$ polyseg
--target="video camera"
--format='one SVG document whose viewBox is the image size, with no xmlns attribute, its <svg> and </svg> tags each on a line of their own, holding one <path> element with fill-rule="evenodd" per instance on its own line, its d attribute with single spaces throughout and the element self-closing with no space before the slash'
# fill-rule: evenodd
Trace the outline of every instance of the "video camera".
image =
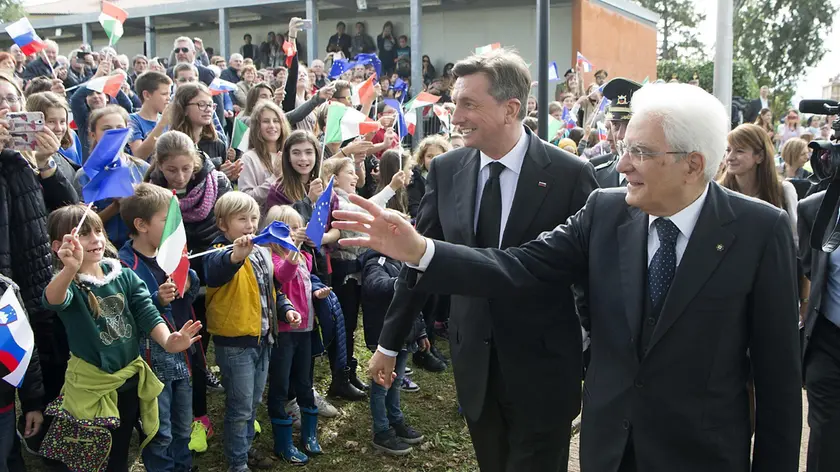
<svg viewBox="0 0 840 472">
<path fill-rule="evenodd" d="M 840 207 L 840 116 L 840 103 L 833 100 L 802 100 L 799 104 L 799 112 L 810 114 L 836 116 L 831 125 L 833 132 L 832 140 L 814 140 L 809 143 L 809 147 L 812 151 L 810 162 L 814 174 L 819 180 L 819 187 L 827 188 L 813 225 L 810 244 L 813 249 L 831 253 L 840 245 L 840 222 L 837 217 Z"/>
</svg>

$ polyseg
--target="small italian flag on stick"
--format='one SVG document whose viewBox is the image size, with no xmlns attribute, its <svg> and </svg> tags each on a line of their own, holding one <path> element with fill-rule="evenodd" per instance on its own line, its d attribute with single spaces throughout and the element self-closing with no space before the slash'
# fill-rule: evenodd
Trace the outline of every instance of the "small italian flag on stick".
<svg viewBox="0 0 840 472">
<path fill-rule="evenodd" d="M 179 294 L 183 296 L 189 271 L 189 261 L 187 257 L 187 240 L 177 197 L 173 195 L 170 204 L 156 259 L 159 266 L 172 280 L 175 284 Z"/>
<path fill-rule="evenodd" d="M 124 33 L 123 25 L 128 16 L 127 12 L 113 4 L 106 1 L 102 1 L 102 9 L 99 17 L 99 21 L 106 33 L 109 39 L 109 46 L 114 46 Z"/>
</svg>

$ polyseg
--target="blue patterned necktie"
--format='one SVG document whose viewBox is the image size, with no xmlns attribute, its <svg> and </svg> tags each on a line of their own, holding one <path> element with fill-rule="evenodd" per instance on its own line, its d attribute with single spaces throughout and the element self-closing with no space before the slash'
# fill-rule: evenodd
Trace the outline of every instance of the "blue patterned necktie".
<svg viewBox="0 0 840 472">
<path fill-rule="evenodd" d="M 648 290 L 653 307 L 659 307 L 664 300 L 672 283 L 675 273 L 677 260 L 676 255 L 676 242 L 680 232 L 676 225 L 669 219 L 659 218 L 654 221 L 659 239 L 660 245 L 651 261 L 648 271 Z"/>
</svg>

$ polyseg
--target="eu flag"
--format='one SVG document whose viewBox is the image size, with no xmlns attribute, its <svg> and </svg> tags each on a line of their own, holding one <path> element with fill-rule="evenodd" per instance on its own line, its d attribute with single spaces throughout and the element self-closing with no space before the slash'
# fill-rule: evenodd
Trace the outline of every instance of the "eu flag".
<svg viewBox="0 0 840 472">
<path fill-rule="evenodd" d="M 346 72 L 352 69 L 355 64 L 346 59 L 335 59 L 330 69 L 329 76 L 330 79 L 335 79 L 339 77 Z"/>
<path fill-rule="evenodd" d="M 131 131 L 129 127 L 120 129 L 113 129 L 105 131 L 102 139 L 98 142 L 83 166 L 85 174 L 89 179 L 94 179 L 99 172 L 114 162 L 115 158 L 119 156 L 130 136 Z"/>
<path fill-rule="evenodd" d="M 333 176 L 330 180 L 327 186 L 318 199 L 313 209 L 312 216 L 306 228 L 306 236 L 315 244 L 316 248 L 320 248 L 329 218 L 331 201 L 333 190 Z"/>
<path fill-rule="evenodd" d="M 293 241 L 291 237 L 291 231 L 286 223 L 278 221 L 273 221 L 258 235 L 253 238 L 253 243 L 262 245 L 269 244 L 277 244 L 286 249 L 295 252 L 299 252 L 298 248 Z"/>
<path fill-rule="evenodd" d="M 395 82 L 392 84 L 391 88 L 394 92 L 395 96 L 399 93 L 400 102 L 404 102 L 408 92 L 408 85 L 405 81 L 398 77 Z"/>
<path fill-rule="evenodd" d="M 370 64 L 373 65 L 377 75 L 376 76 L 377 80 L 381 79 L 381 74 L 382 66 L 381 62 L 377 55 L 373 53 L 364 53 L 356 55 L 355 59 L 357 64 L 368 65 Z"/>
</svg>

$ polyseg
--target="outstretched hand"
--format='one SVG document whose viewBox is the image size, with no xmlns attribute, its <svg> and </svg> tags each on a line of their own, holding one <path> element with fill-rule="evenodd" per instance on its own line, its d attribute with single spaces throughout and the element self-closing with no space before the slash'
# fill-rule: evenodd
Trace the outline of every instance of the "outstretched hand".
<svg viewBox="0 0 840 472">
<path fill-rule="evenodd" d="M 412 264 L 418 265 L 426 249 L 426 241 L 398 212 L 381 208 L 366 199 L 356 195 L 349 195 L 350 201 L 363 209 L 368 213 L 342 210 L 333 211 L 334 218 L 333 227 L 343 230 L 348 230 L 366 234 L 367 237 L 346 238 L 339 240 L 340 245 L 349 247 L 358 246 L 370 248 L 395 259 Z"/>
<path fill-rule="evenodd" d="M 202 326 L 201 322 L 188 320 L 179 331 L 173 332 L 167 337 L 164 348 L 168 353 L 175 353 L 182 352 L 189 348 L 192 344 L 198 341 L 202 337 L 198 333 Z"/>
</svg>

